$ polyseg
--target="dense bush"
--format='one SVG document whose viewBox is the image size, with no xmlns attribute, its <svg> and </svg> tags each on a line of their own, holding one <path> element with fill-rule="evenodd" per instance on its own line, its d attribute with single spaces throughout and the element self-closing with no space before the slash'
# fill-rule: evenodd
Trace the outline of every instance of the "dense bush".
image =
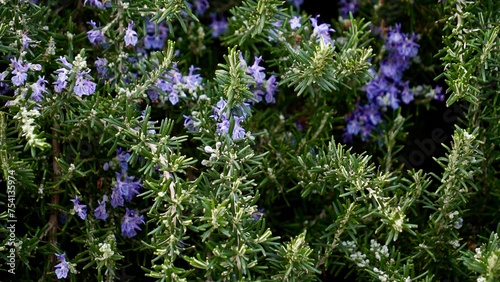
<svg viewBox="0 0 500 282">
<path fill-rule="evenodd" d="M 0 189 L 2 281 L 50 281 L 61 279 L 76 281 L 254 281 L 500 281 L 499 207 L 499 89 L 500 3 L 495 0 L 470 1 L 342 0 L 330 5 L 304 1 L 112 0 L 0 0 L 0 160 L 4 188 Z"/>
</svg>

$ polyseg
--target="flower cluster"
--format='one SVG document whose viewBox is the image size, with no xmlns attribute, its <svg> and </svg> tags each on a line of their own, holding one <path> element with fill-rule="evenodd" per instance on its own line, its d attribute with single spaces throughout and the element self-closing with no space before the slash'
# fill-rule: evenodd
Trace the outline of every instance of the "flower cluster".
<svg viewBox="0 0 500 282">
<path fill-rule="evenodd" d="M 141 229 L 138 224 L 144 224 L 144 220 L 143 216 L 138 213 L 137 211 L 126 208 L 126 210 L 125 214 L 122 219 L 121 230 L 123 236 L 127 238 L 131 238 L 137 234 L 136 230 L 141 230 Z"/>
<path fill-rule="evenodd" d="M 381 61 L 378 72 L 372 71 L 372 79 L 362 88 L 366 92 L 367 104 L 362 104 L 358 102 L 353 112 L 346 117 L 347 124 L 344 136 L 344 141 L 350 142 L 354 136 L 359 135 L 363 141 L 367 141 L 382 120 L 381 115 L 389 109 L 387 108 L 397 109 L 401 102 L 407 104 L 414 100 L 414 93 L 409 85 L 409 81 L 403 79 L 403 72 L 409 68 L 412 59 L 417 56 L 419 44 L 415 42 L 419 37 L 414 34 L 410 36 L 401 32 L 401 25 L 397 23 L 395 28 L 390 28 L 384 45 L 389 56 Z"/>
<path fill-rule="evenodd" d="M 97 84 L 91 81 L 89 73 L 90 73 L 90 70 L 86 68 L 86 63 L 80 55 L 77 55 L 73 63 L 69 63 L 65 57 L 61 57 L 57 59 L 61 64 L 63 66 L 55 71 L 57 75 L 57 79 L 54 83 L 54 90 L 56 93 L 60 93 L 65 90 L 68 84 L 68 80 L 74 72 L 76 79 L 73 89 L 74 94 L 80 97 L 84 95 L 89 95 L 93 94 L 96 90 Z"/>
<path fill-rule="evenodd" d="M 158 24 L 152 22 L 148 19 L 145 19 L 146 24 L 145 35 L 143 39 L 143 45 L 145 49 L 149 51 L 158 50 L 162 50 L 164 46 L 166 40 L 168 36 L 168 29 L 164 21 Z"/>
<path fill-rule="evenodd" d="M 250 91 L 254 93 L 254 98 L 259 102 L 263 101 L 263 100 L 267 103 L 275 103 L 276 101 L 274 95 L 278 91 L 277 86 L 277 77 L 274 75 L 272 75 L 266 80 L 265 68 L 259 65 L 262 60 L 261 56 L 254 58 L 254 62 L 252 66 L 248 66 L 241 52 L 239 56 L 240 62 L 240 67 L 246 70 L 246 73 L 252 76 L 253 80 L 252 84 L 248 85 L 250 90 Z M 247 102 L 252 103 L 252 100 Z"/>
<path fill-rule="evenodd" d="M 109 162 L 104 163 L 103 167 L 106 172 L 110 168 L 115 171 L 116 178 L 114 180 L 114 186 L 110 197 L 104 193 L 102 200 L 98 200 L 98 207 L 93 211 L 96 218 L 104 221 L 108 218 L 108 214 L 106 210 L 106 202 L 110 199 L 111 206 L 114 208 L 125 206 L 125 203 L 130 203 L 133 199 L 133 197 L 139 194 L 139 190 L 143 187 L 141 178 L 136 179 L 135 176 L 129 176 L 128 173 L 130 153 L 121 148 L 118 148 L 115 157 Z M 137 233 L 131 231 L 130 226 L 134 223 L 139 224 L 141 221 L 134 220 L 130 221 L 130 217 L 143 218 L 136 211 L 126 208 L 127 212 L 122 219 L 122 236 L 129 238 L 135 235 Z M 137 225 L 134 229 L 138 229 Z"/>
<path fill-rule="evenodd" d="M 87 209 L 86 205 L 80 203 L 78 196 L 76 196 L 75 199 L 72 199 L 71 202 L 73 202 L 74 206 L 73 211 L 83 220 L 85 220 L 87 213 Z"/>
<path fill-rule="evenodd" d="M 226 18 L 226 17 L 212 13 L 210 14 L 212 22 L 209 26 L 211 30 L 211 34 L 213 38 L 217 38 L 223 35 L 227 32 L 229 24 Z"/>
<path fill-rule="evenodd" d="M 245 129 L 240 125 L 243 120 L 247 117 L 247 113 L 251 112 L 248 104 L 238 105 L 237 109 L 230 111 L 226 108 L 227 103 L 223 98 L 213 107 L 214 114 L 209 117 L 214 118 L 217 122 L 217 128 L 216 132 L 222 134 L 229 134 L 232 127 L 231 138 L 234 140 L 244 138 L 245 134 Z"/>
<path fill-rule="evenodd" d="M 349 13 L 355 14 L 356 13 L 358 8 L 359 8 L 359 4 L 358 0 L 340 0 L 339 3 L 340 7 L 339 11 L 342 18 L 347 18 L 349 17 Z"/>
<path fill-rule="evenodd" d="M 179 102 L 180 98 L 186 98 L 188 94 L 195 100 L 198 98 L 198 93 L 203 90 L 203 86 L 202 77 L 198 74 L 194 73 L 200 69 L 193 66 L 190 66 L 188 75 L 183 75 L 178 69 L 176 63 L 169 71 L 165 72 L 163 76 L 157 80 L 154 86 L 150 88 L 147 92 L 149 99 L 154 103 L 158 104 L 158 106 L 166 106 L 167 100 L 170 104 L 175 105 Z"/>
<path fill-rule="evenodd" d="M 87 36 L 91 44 L 95 45 L 99 45 L 104 46 L 107 41 L 105 36 L 103 32 L 98 28 L 96 23 L 92 20 L 91 20 L 87 23 L 93 28 L 87 32 Z"/>
<path fill-rule="evenodd" d="M 75 273 L 76 273 L 76 270 L 74 265 L 66 260 L 66 255 L 65 253 L 59 254 L 55 253 L 56 257 L 60 262 L 60 263 L 55 265 L 55 273 L 58 279 L 67 278 L 68 272 Z"/>
<path fill-rule="evenodd" d="M 333 40 L 331 38 L 330 32 L 334 31 L 333 27 L 332 29 L 329 24 L 323 23 L 318 25 L 318 16 L 315 17 L 311 18 L 310 19 L 313 29 L 312 37 L 317 39 L 316 40 L 325 44 L 333 44 Z"/>
</svg>

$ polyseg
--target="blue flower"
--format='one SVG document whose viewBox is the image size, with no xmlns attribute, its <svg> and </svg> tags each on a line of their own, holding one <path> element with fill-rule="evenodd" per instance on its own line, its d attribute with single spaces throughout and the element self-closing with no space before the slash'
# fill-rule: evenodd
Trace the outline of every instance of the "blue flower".
<svg viewBox="0 0 500 282">
<path fill-rule="evenodd" d="M 121 190 L 117 187 L 116 186 L 112 188 L 111 201 L 111 205 L 115 208 L 119 206 L 123 206 L 124 205 L 124 201 L 123 196 L 121 193 Z"/>
<path fill-rule="evenodd" d="M 194 120 L 190 117 L 185 115 L 183 115 L 184 119 L 184 127 L 185 127 L 190 131 L 197 131 L 197 127 L 193 124 L 195 124 Z"/>
<path fill-rule="evenodd" d="M 271 75 L 265 84 L 266 91 L 265 94 L 265 101 L 268 103 L 275 103 L 275 94 L 277 91 L 277 84 L 276 77 L 275 75 Z"/>
<path fill-rule="evenodd" d="M 41 93 L 47 93 L 47 91 L 45 85 L 47 82 L 44 78 L 44 76 L 39 76 L 39 77 L 36 83 L 31 86 L 31 87 L 33 91 L 31 95 L 31 99 L 32 99 L 35 101 L 41 101 L 43 97 L 43 94 Z"/>
<path fill-rule="evenodd" d="M 90 95 L 94 93 L 96 89 L 96 84 L 89 79 L 86 75 L 89 72 L 77 72 L 77 77 L 74 88 L 74 92 L 77 96 L 81 97 L 83 95 Z"/>
<path fill-rule="evenodd" d="M 20 57 L 18 61 L 15 57 L 14 59 L 11 59 L 12 64 L 14 68 L 13 72 L 11 73 L 15 75 L 11 78 L 12 83 L 16 86 L 19 86 L 23 84 L 27 78 L 27 72 L 29 68 L 30 64 L 23 65 L 22 57 L 21 59 Z"/>
<path fill-rule="evenodd" d="M 217 133 L 221 133 L 225 134 L 229 133 L 230 125 L 230 121 L 225 116 L 222 116 L 221 120 L 217 123 L 217 127 L 216 131 Z"/>
<path fill-rule="evenodd" d="M 301 27 L 301 22 L 300 24 L 301 18 L 300 16 L 294 16 L 289 20 L 291 29 L 297 29 Z"/>
<path fill-rule="evenodd" d="M 199 70 L 201 69 L 196 67 L 192 66 L 189 69 L 189 74 L 185 76 L 182 77 L 182 80 L 190 93 L 195 91 L 201 86 L 202 82 L 202 77 L 198 74 L 194 74 L 194 72 Z"/>
<path fill-rule="evenodd" d="M 445 97 L 443 91 L 442 93 L 442 88 L 441 86 L 437 86 L 434 88 L 434 92 L 435 94 L 434 99 L 440 101 L 444 101 Z"/>
<path fill-rule="evenodd" d="M 76 196 L 75 199 L 69 200 L 74 203 L 74 208 L 75 213 L 77 213 L 79 217 L 83 220 L 86 218 L 87 213 L 87 209 L 86 205 L 80 204 L 80 202 L 78 198 L 78 196 Z"/>
<path fill-rule="evenodd" d="M 135 176 L 128 176 L 125 171 L 120 172 L 122 173 L 116 172 L 116 187 L 119 191 L 120 195 L 121 194 L 125 201 L 130 202 L 135 195 L 139 194 L 139 189 L 142 188 L 141 180 L 140 178 L 136 181 L 134 181 Z"/>
<path fill-rule="evenodd" d="M 241 139 L 245 137 L 245 130 L 240 124 L 242 120 L 243 122 L 243 118 L 239 117 L 235 117 L 234 120 L 234 127 L 232 133 L 232 139 L 234 140 Z"/>
<path fill-rule="evenodd" d="M 93 29 L 87 32 L 87 35 L 90 42 L 95 45 L 100 44 L 106 43 L 106 38 L 102 32 L 102 31 L 97 29 L 96 23 L 92 20 L 89 22 L 88 23 Z"/>
<path fill-rule="evenodd" d="M 117 148 L 116 155 L 116 157 L 115 157 L 119 164 L 120 168 L 120 169 L 122 172 L 126 172 L 128 169 L 128 160 L 130 157 L 130 153 L 126 152 L 123 148 Z"/>
<path fill-rule="evenodd" d="M 401 101 L 406 104 L 407 104 L 414 100 L 414 94 L 411 90 L 409 86 L 409 81 L 407 81 L 400 83 L 400 85 L 402 87 L 401 94 Z"/>
<path fill-rule="evenodd" d="M 129 22 L 124 38 L 126 46 L 135 46 L 138 40 L 136 31 L 133 30 L 134 24 L 133 20 L 130 24 Z"/>
<path fill-rule="evenodd" d="M 204 14 L 207 9 L 208 9 L 209 5 L 209 4 L 208 0 L 195 0 L 194 3 L 196 8 L 195 9 L 195 14 L 199 16 Z"/>
<path fill-rule="evenodd" d="M 304 0 L 288 0 L 288 2 L 291 2 L 294 6 L 295 8 L 299 9 L 302 4 L 303 4 Z"/>
<path fill-rule="evenodd" d="M 101 1 L 97 0 L 85 0 L 84 2 L 84 6 L 86 6 L 88 1 L 89 6 L 93 6 L 99 8 L 104 8 L 104 6 Z"/>
<path fill-rule="evenodd" d="M 98 206 L 94 211 L 94 214 L 97 219 L 106 220 L 108 216 L 106 209 L 106 202 L 108 201 L 108 197 L 107 195 L 103 195 L 103 200 L 101 201 L 98 200 L 99 205 Z"/>
<path fill-rule="evenodd" d="M 1 72 L 0 75 L 0 94 L 6 94 L 8 92 L 9 88 L 9 84 L 3 81 L 6 79 L 7 73 L 8 72 Z"/>
<path fill-rule="evenodd" d="M 137 211 L 126 208 L 126 212 L 122 219 L 121 229 L 122 235 L 123 236 L 127 238 L 130 238 L 136 235 L 136 230 L 141 230 L 141 229 L 138 224 L 144 224 L 143 216 L 138 213 Z"/>
<path fill-rule="evenodd" d="M 316 36 L 318 41 L 322 41 L 327 44 L 332 44 L 333 42 L 331 38 L 329 33 L 330 31 L 334 31 L 334 29 L 330 28 L 330 25 L 325 23 L 318 25 L 317 23 L 317 19 L 319 16 L 314 17 L 316 18 L 310 18 L 310 20 L 314 29 L 313 30 L 313 37 Z"/>
<path fill-rule="evenodd" d="M 393 79 L 395 81 L 399 81 L 402 77 L 402 66 L 399 65 L 397 61 L 389 59 L 385 59 L 381 61 L 380 70 L 381 72 L 385 77 Z"/>
<path fill-rule="evenodd" d="M 94 65 L 96 68 L 98 75 L 99 78 L 107 78 L 109 77 L 109 73 L 108 62 L 106 58 L 103 58 L 97 57 L 96 62 L 95 60 Z"/>
<path fill-rule="evenodd" d="M 259 57 L 255 57 L 254 62 L 254 64 L 252 66 L 247 68 L 246 72 L 254 78 L 257 86 L 263 84 L 266 75 L 263 71 L 266 69 L 263 67 L 259 66 L 259 64 L 262 60 L 262 56 Z"/>
<path fill-rule="evenodd" d="M 28 32 L 24 32 L 22 36 L 22 38 L 21 42 L 23 47 L 25 48 L 29 48 L 29 43 L 32 42 L 33 42 L 33 40 L 27 36 Z"/>
<path fill-rule="evenodd" d="M 59 264 L 55 265 L 55 273 L 58 279 L 67 278 L 67 276 L 69 269 L 69 264 L 66 260 L 65 255 L 65 253 L 61 254 L 57 254 L 56 252 L 55 256 L 56 254 L 57 259 L 61 261 Z"/>
<path fill-rule="evenodd" d="M 340 8 L 340 14 L 342 18 L 347 18 L 350 12 L 354 15 L 357 11 L 359 4 L 356 0 L 340 0 L 339 4 Z"/>
<path fill-rule="evenodd" d="M 364 142 L 370 137 L 371 133 L 377 126 L 382 120 L 380 112 L 378 106 L 368 103 L 370 104 L 361 105 L 357 103 L 353 112 L 346 117 L 347 124 L 346 129 L 344 133 L 344 141 L 348 142 L 348 141 L 352 140 L 352 137 L 359 134 Z"/>
<path fill-rule="evenodd" d="M 60 93 L 66 88 L 68 76 L 72 67 L 71 63 L 67 62 L 67 59 L 61 56 L 57 61 L 60 61 L 64 67 L 60 68 L 55 71 L 56 74 L 57 72 L 57 79 L 53 84 L 55 85 L 54 90 L 58 93 Z"/>
<path fill-rule="evenodd" d="M 161 22 L 160 24 L 156 24 L 146 19 L 146 35 L 143 40 L 143 44 L 145 49 L 150 50 L 159 50 L 163 49 L 164 44 L 168 34 L 168 29 L 165 25 L 165 22 Z"/>
<path fill-rule="evenodd" d="M 212 13 L 211 16 L 212 23 L 209 25 L 212 31 L 212 37 L 217 38 L 226 33 L 228 28 L 229 24 L 224 16 L 222 16 L 218 19 L 216 14 Z"/>
</svg>

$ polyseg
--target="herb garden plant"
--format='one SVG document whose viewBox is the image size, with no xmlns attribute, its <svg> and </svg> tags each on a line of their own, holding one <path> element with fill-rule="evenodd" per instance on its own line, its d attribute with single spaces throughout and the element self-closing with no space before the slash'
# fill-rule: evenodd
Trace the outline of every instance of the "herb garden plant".
<svg viewBox="0 0 500 282">
<path fill-rule="evenodd" d="M 0 0 L 0 163 L 1 167 L 0 212 L 2 281 L 286 281 L 500 281 L 500 261 L 499 100 L 500 2 L 493 0 L 472 1 L 462 0 L 351 0 L 331 1 L 328 8 L 314 1 L 240 0 L 77 0 Z"/>
</svg>

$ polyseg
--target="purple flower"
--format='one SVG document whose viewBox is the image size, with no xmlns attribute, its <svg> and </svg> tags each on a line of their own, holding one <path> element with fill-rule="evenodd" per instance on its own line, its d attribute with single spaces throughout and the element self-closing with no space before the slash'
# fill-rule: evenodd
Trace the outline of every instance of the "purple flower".
<svg viewBox="0 0 500 282">
<path fill-rule="evenodd" d="M 334 31 L 334 29 L 330 28 L 330 25 L 325 23 L 318 25 L 317 23 L 317 19 L 319 16 L 314 17 L 316 18 L 310 18 L 310 20 L 314 29 L 313 30 L 313 37 L 316 36 L 318 41 L 321 41 L 327 44 L 332 44 L 333 42 L 331 38 L 329 33 L 330 31 Z"/>
<path fill-rule="evenodd" d="M 28 32 L 24 32 L 22 36 L 21 42 L 23 47 L 25 48 L 29 48 L 29 43 L 33 41 L 32 39 L 27 36 Z"/>
<path fill-rule="evenodd" d="M 291 2 L 294 6 L 295 8 L 299 9 L 302 4 L 303 4 L 304 0 L 288 0 L 288 2 Z"/>
<path fill-rule="evenodd" d="M 7 93 L 9 88 L 9 84 L 5 82 L 4 82 L 6 78 L 7 74 L 7 72 L 1 72 L 0 75 L 0 94 L 5 94 Z"/>
<path fill-rule="evenodd" d="M 396 86 L 395 84 L 391 83 L 392 84 L 388 84 L 388 86 L 383 93 L 376 98 L 376 102 L 378 106 L 382 108 L 383 111 L 385 111 L 387 106 L 391 106 L 392 109 L 397 109 L 399 106 L 399 100 L 397 97 L 397 95 L 399 91 Z"/>
<path fill-rule="evenodd" d="M 268 103 L 275 103 L 275 98 L 274 96 L 277 91 L 277 84 L 276 77 L 275 75 L 271 75 L 265 84 L 266 92 L 265 97 L 265 101 Z"/>
<path fill-rule="evenodd" d="M 126 46 L 135 46 L 138 40 L 136 31 L 133 30 L 134 24 L 133 20 L 130 24 L 129 22 L 124 38 Z"/>
<path fill-rule="evenodd" d="M 397 56 L 397 60 L 402 60 L 401 65 L 405 65 L 409 63 L 409 59 L 415 57 L 418 53 L 419 44 L 415 42 L 418 38 L 418 35 L 413 34 L 410 38 L 407 34 L 401 32 L 401 24 L 397 23 L 394 28 L 391 27 L 388 32 L 385 45 L 388 50 L 391 51 L 391 55 Z"/>
<path fill-rule="evenodd" d="M 249 74 L 255 79 L 257 86 L 263 84 L 265 77 L 265 73 L 262 71 L 266 69 L 265 68 L 260 66 L 259 65 L 262 59 L 262 56 L 258 57 L 255 57 L 254 62 L 254 64 L 250 67 L 247 68 L 247 73 Z"/>
<path fill-rule="evenodd" d="M 122 235 L 123 236 L 127 238 L 130 238 L 136 235 L 136 230 L 141 230 L 141 229 L 138 224 L 144 224 L 143 216 L 139 215 L 137 211 L 126 208 L 126 212 L 122 219 L 121 229 Z"/>
<path fill-rule="evenodd" d="M 89 78 L 85 76 L 88 72 L 79 72 L 78 74 L 77 72 L 77 77 L 74 88 L 74 93 L 78 96 L 80 97 L 84 95 L 90 95 L 94 93 L 96 89 L 96 84 L 89 79 Z"/>
<path fill-rule="evenodd" d="M 350 12 L 354 15 L 357 11 L 359 4 L 356 0 L 342 0 L 339 2 L 340 8 L 340 14 L 342 17 L 343 18 L 347 18 Z"/>
<path fill-rule="evenodd" d="M 80 204 L 80 202 L 78 198 L 78 196 L 76 196 L 75 199 L 73 199 L 70 201 L 74 203 L 74 208 L 75 214 L 76 212 L 83 221 L 86 218 L 87 210 L 87 209 L 86 205 Z"/>
<path fill-rule="evenodd" d="M 107 219 L 108 215 L 106 209 L 106 202 L 108 201 L 108 197 L 107 195 L 103 195 L 103 199 L 102 201 L 98 200 L 99 205 L 98 206 L 94 211 L 94 214 L 97 219 L 100 219 L 104 221 Z"/>
<path fill-rule="evenodd" d="M 195 9 L 195 14 L 199 16 L 204 14 L 207 9 L 208 9 L 209 5 L 209 4 L 208 0 L 195 0 L 194 3 L 196 8 Z"/>
<path fill-rule="evenodd" d="M 347 124 L 346 129 L 344 133 L 344 141 L 352 140 L 352 137 L 359 134 L 364 142 L 370 137 L 371 133 L 377 126 L 382 120 L 381 115 L 377 106 L 372 104 L 368 104 L 361 106 L 358 102 L 355 108 L 352 113 L 346 116 L 346 120 Z"/>
<path fill-rule="evenodd" d="M 123 196 L 121 193 L 121 190 L 117 187 L 116 186 L 112 188 L 111 201 L 111 205 L 115 208 L 119 206 L 123 206 L 124 205 L 124 201 Z"/>
<path fill-rule="evenodd" d="M 405 35 L 400 31 L 401 27 L 401 23 L 397 23 L 393 29 L 393 27 L 389 28 L 388 33 L 386 40 L 386 46 L 387 48 L 392 50 L 397 49 L 398 46 L 402 44 L 405 39 Z"/>
<path fill-rule="evenodd" d="M 33 91 L 31 95 L 31 99 L 32 99 L 35 101 L 41 101 L 43 97 L 43 94 L 41 93 L 47 93 L 47 91 L 45 85 L 47 82 L 44 78 L 44 76 L 39 76 L 37 82 L 31 86 L 31 87 Z"/>
<path fill-rule="evenodd" d="M 202 83 L 202 77 L 198 74 L 194 74 L 195 70 L 196 71 L 201 69 L 193 66 L 192 65 L 189 69 L 189 73 L 187 76 L 183 76 L 182 80 L 188 89 L 189 92 L 193 92 L 197 90 L 197 89 Z"/>
<path fill-rule="evenodd" d="M 399 81 L 402 77 L 402 72 L 403 70 L 401 66 L 396 61 L 389 59 L 385 59 L 381 61 L 380 69 L 381 73 L 386 77 L 393 79 L 395 81 Z"/>
<path fill-rule="evenodd" d="M 222 118 L 220 117 L 225 116 L 225 112 L 224 114 L 223 111 L 225 108 L 227 103 L 226 102 L 226 101 L 221 98 L 213 108 L 214 112 L 214 115 L 209 116 L 212 117 L 215 119 Z"/>
<path fill-rule="evenodd" d="M 217 123 L 217 127 L 216 132 L 219 133 L 225 134 L 229 133 L 230 126 L 230 122 L 224 115 L 221 119 L 221 121 Z"/>
<path fill-rule="evenodd" d="M 411 90 L 409 86 L 409 81 L 407 81 L 400 83 L 400 85 L 402 87 L 401 94 L 401 101 L 406 104 L 407 104 L 414 100 L 414 94 Z"/>
<path fill-rule="evenodd" d="M 135 176 L 128 176 L 125 171 L 120 172 L 122 173 L 116 172 L 116 188 L 117 188 L 119 192 L 118 193 L 123 197 L 125 201 L 130 202 L 135 195 L 139 194 L 139 189 L 142 188 L 141 179 L 139 178 L 138 180 L 134 181 Z"/>
<path fill-rule="evenodd" d="M 259 208 L 256 212 L 252 213 L 252 217 L 256 220 L 258 220 L 264 216 L 264 210 L 266 209 L 262 208 Z"/>
<path fill-rule="evenodd" d="M 275 22 L 271 22 L 271 25 L 277 28 L 273 28 L 269 30 L 269 34 L 268 38 L 269 40 L 274 42 L 278 40 L 280 38 L 279 31 L 279 30 L 282 26 L 282 22 L 283 21 L 279 20 Z"/>
<path fill-rule="evenodd" d="M 160 24 L 156 24 L 146 19 L 146 35 L 143 42 L 145 49 L 159 50 L 163 49 L 164 43 L 167 37 L 168 33 L 168 29 L 165 25 L 165 22 L 161 22 Z"/>
<path fill-rule="evenodd" d="M 240 139 L 245 137 L 245 129 L 241 127 L 240 123 L 243 121 L 243 118 L 239 117 L 235 117 L 234 120 L 234 127 L 232 133 L 232 139 L 235 140 Z"/>
<path fill-rule="evenodd" d="M 296 29 L 301 27 L 301 22 L 300 24 L 301 18 L 300 16 L 294 16 L 289 20 L 291 29 Z"/>
<path fill-rule="evenodd" d="M 377 98 L 385 93 L 386 89 L 388 89 L 389 85 L 389 83 L 383 76 L 379 76 L 377 75 L 368 82 L 364 87 L 367 97 L 369 102 L 372 103 L 376 104 L 377 102 Z"/>
<path fill-rule="evenodd" d="M 179 101 L 179 97 L 177 91 L 173 91 L 168 94 L 168 99 L 172 105 L 176 105 Z"/>
<path fill-rule="evenodd" d="M 434 92 L 435 94 L 434 99 L 438 101 L 444 101 L 445 97 L 441 86 L 437 86 L 434 88 Z"/>
<path fill-rule="evenodd" d="M 218 19 L 216 14 L 212 13 L 211 16 L 212 23 L 209 25 L 212 31 L 212 37 L 217 38 L 226 33 L 228 28 L 229 24 L 224 16 L 222 16 Z"/>
<path fill-rule="evenodd" d="M 106 42 L 106 39 L 102 31 L 98 30 L 96 24 L 92 19 L 91 21 L 87 23 L 92 26 L 90 27 L 94 28 L 86 33 L 90 42 L 95 45 L 98 44 L 102 44 Z"/>
<path fill-rule="evenodd" d="M 108 78 L 109 76 L 108 62 L 106 58 L 103 58 L 97 57 L 97 59 L 94 64 L 94 65 L 96 68 L 98 75 L 99 78 Z"/>
<path fill-rule="evenodd" d="M 23 65 L 22 57 L 21 59 L 20 57 L 18 61 L 15 57 L 14 59 L 11 59 L 12 64 L 14 68 L 13 72 L 11 73 L 15 75 L 11 78 L 12 83 L 16 86 L 19 86 L 23 84 L 27 78 L 27 72 L 29 68 L 30 64 L 28 63 L 25 65 Z"/>
<path fill-rule="evenodd" d="M 217 121 L 217 127 L 216 132 L 223 134 L 229 134 L 231 123 L 230 119 L 228 119 L 224 110 L 226 106 L 226 101 L 222 99 L 213 107 L 214 111 L 214 114 L 210 116 Z M 245 135 L 245 129 L 241 127 L 240 123 L 245 119 L 247 112 L 249 112 L 247 103 L 242 105 L 238 105 L 232 112 L 232 116 L 234 117 L 234 123 L 233 130 L 231 133 L 231 139 L 235 140 L 243 138 Z"/>
<path fill-rule="evenodd" d="M 54 89 L 57 93 L 61 93 L 66 87 L 67 86 L 67 82 L 68 76 L 70 71 L 68 69 L 64 68 L 60 68 L 56 70 L 55 73 L 57 73 L 57 79 L 53 84 L 55 85 Z M 66 59 L 61 57 L 65 61 L 67 62 Z M 63 60 L 59 59 L 57 60 L 61 60 L 62 61 Z M 72 66 L 71 64 L 70 69 Z"/>
<path fill-rule="evenodd" d="M 147 92 L 147 94 L 149 98 L 152 101 L 150 102 L 158 103 L 159 101 L 159 94 L 157 90 L 153 89 L 148 89 Z"/>
<path fill-rule="evenodd" d="M 126 152 L 123 148 L 118 148 L 116 152 L 116 160 L 118 161 L 120 168 L 121 172 L 126 172 L 128 169 L 128 160 L 130 157 L 130 153 Z"/>
<path fill-rule="evenodd" d="M 99 8 L 104 8 L 104 6 L 101 1 L 97 0 L 85 0 L 84 2 L 84 6 L 86 6 L 88 1 L 89 6 L 93 6 Z"/>
<path fill-rule="evenodd" d="M 194 122 L 189 116 L 183 115 L 184 119 L 185 119 L 184 122 L 184 127 L 185 127 L 190 131 L 197 131 L 197 128 L 195 127 Z"/>
<path fill-rule="evenodd" d="M 66 260 L 65 255 L 65 253 L 61 254 L 56 254 L 58 253 L 55 254 L 60 263 L 56 265 L 55 266 L 55 273 L 58 279 L 67 278 L 67 276 L 69 269 L 69 264 Z"/>
</svg>

